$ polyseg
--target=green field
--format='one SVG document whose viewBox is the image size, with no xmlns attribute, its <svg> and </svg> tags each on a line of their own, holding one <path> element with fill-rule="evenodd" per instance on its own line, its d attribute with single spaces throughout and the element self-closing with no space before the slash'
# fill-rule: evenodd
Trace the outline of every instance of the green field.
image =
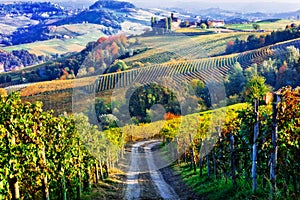
<svg viewBox="0 0 300 200">
<path fill-rule="evenodd" d="M 267 21 L 258 22 L 255 24 L 259 24 L 261 30 L 271 31 L 276 30 L 284 30 L 287 24 L 288 25 L 289 25 L 293 23 L 299 24 L 299 21 L 293 20 L 278 20 L 273 22 Z M 251 23 L 247 24 L 230 24 L 226 25 L 226 28 L 241 30 L 249 30 L 249 31 L 253 30 L 253 24 L 255 23 Z"/>
<path fill-rule="evenodd" d="M 95 41 L 104 34 L 102 33 L 101 28 L 104 26 L 93 24 L 75 24 L 71 25 L 67 25 L 61 26 L 54 28 L 52 34 L 67 35 L 73 37 L 69 39 L 53 39 L 45 41 L 40 41 L 28 44 L 24 44 L 6 47 L 2 49 L 8 51 L 24 49 L 28 50 L 31 53 L 38 55 L 43 55 L 64 54 L 70 52 L 78 52 L 85 48 L 86 44 L 91 41 Z"/>
</svg>

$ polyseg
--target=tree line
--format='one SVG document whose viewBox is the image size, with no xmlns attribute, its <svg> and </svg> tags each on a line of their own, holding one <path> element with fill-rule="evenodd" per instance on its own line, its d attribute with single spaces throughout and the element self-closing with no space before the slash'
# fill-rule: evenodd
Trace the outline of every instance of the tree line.
<svg viewBox="0 0 300 200">
<path fill-rule="evenodd" d="M 291 24 L 293 25 L 287 26 L 285 30 L 277 31 L 273 31 L 271 34 L 261 35 L 258 38 L 257 36 L 252 34 L 248 36 L 247 40 L 244 40 L 236 38 L 236 40 L 235 41 L 231 41 L 227 43 L 226 52 L 226 54 L 229 54 L 242 52 L 259 48 L 269 45 L 293 39 L 299 38 L 300 36 L 300 26 L 298 26 L 294 24 Z"/>
</svg>

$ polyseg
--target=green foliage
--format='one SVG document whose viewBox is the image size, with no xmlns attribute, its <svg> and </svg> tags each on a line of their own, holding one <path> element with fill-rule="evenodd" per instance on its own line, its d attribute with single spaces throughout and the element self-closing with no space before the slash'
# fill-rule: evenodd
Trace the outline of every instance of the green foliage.
<svg viewBox="0 0 300 200">
<path fill-rule="evenodd" d="M 289 64 L 293 66 L 294 65 L 298 63 L 300 58 L 300 54 L 299 49 L 298 49 L 294 46 L 288 46 L 287 49 L 286 60 Z"/>
<path fill-rule="evenodd" d="M 266 93 L 267 93 L 269 89 L 268 88 L 265 84 L 265 78 L 260 76 L 254 76 L 249 80 L 248 80 L 247 84 L 246 84 L 244 92 L 246 97 L 247 101 L 253 103 L 254 100 L 257 99 L 262 99 Z"/>
<path fill-rule="evenodd" d="M 123 71 L 127 69 L 128 67 L 124 61 L 122 60 L 117 60 L 107 69 L 107 73 L 111 73 Z"/>
<path fill-rule="evenodd" d="M 160 104 L 165 108 L 166 112 L 170 112 L 179 115 L 181 114 L 181 111 L 179 103 L 177 98 L 173 92 L 167 88 L 159 86 L 160 85 L 155 84 L 151 84 L 147 86 L 142 86 L 135 90 L 133 94 L 131 96 L 129 103 L 129 111 L 131 115 L 132 116 L 136 117 L 141 122 L 150 122 L 147 118 L 147 110 L 149 110 L 152 106 L 156 104 Z"/>
<path fill-rule="evenodd" d="M 244 87 L 246 83 L 246 79 L 243 73 L 243 70 L 241 66 L 237 61 L 232 68 L 230 72 L 225 81 L 226 91 L 227 96 L 231 96 L 233 95 L 240 94 L 243 90 Z"/>
<path fill-rule="evenodd" d="M 200 25 L 201 29 L 207 29 L 207 25 L 204 23 L 203 23 Z"/>
</svg>

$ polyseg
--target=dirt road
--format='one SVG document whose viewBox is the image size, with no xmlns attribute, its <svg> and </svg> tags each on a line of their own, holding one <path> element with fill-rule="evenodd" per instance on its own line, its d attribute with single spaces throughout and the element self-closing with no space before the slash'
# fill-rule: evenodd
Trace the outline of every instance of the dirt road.
<svg viewBox="0 0 300 200">
<path fill-rule="evenodd" d="M 180 179 L 179 175 L 174 174 L 174 172 L 168 167 L 161 169 L 157 166 L 162 166 L 158 162 L 159 159 L 157 155 L 157 152 L 153 151 L 153 147 L 159 145 L 160 141 L 153 140 L 147 141 L 139 142 L 131 146 L 131 151 L 129 157 L 127 177 L 126 183 L 124 189 L 124 199 L 130 200 L 137 199 L 165 199 L 169 200 L 186 199 L 199 199 Z"/>
</svg>

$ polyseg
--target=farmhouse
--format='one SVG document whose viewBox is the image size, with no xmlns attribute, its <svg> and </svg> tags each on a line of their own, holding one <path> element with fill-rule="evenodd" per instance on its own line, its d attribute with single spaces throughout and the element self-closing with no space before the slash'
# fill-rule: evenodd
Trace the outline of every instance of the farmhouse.
<svg viewBox="0 0 300 200">
<path fill-rule="evenodd" d="M 5 72 L 4 65 L 4 64 L 0 62 L 0 73 Z"/>
<path fill-rule="evenodd" d="M 208 26 L 211 27 L 223 27 L 225 24 L 224 20 L 211 20 L 209 21 L 208 22 Z"/>
</svg>

